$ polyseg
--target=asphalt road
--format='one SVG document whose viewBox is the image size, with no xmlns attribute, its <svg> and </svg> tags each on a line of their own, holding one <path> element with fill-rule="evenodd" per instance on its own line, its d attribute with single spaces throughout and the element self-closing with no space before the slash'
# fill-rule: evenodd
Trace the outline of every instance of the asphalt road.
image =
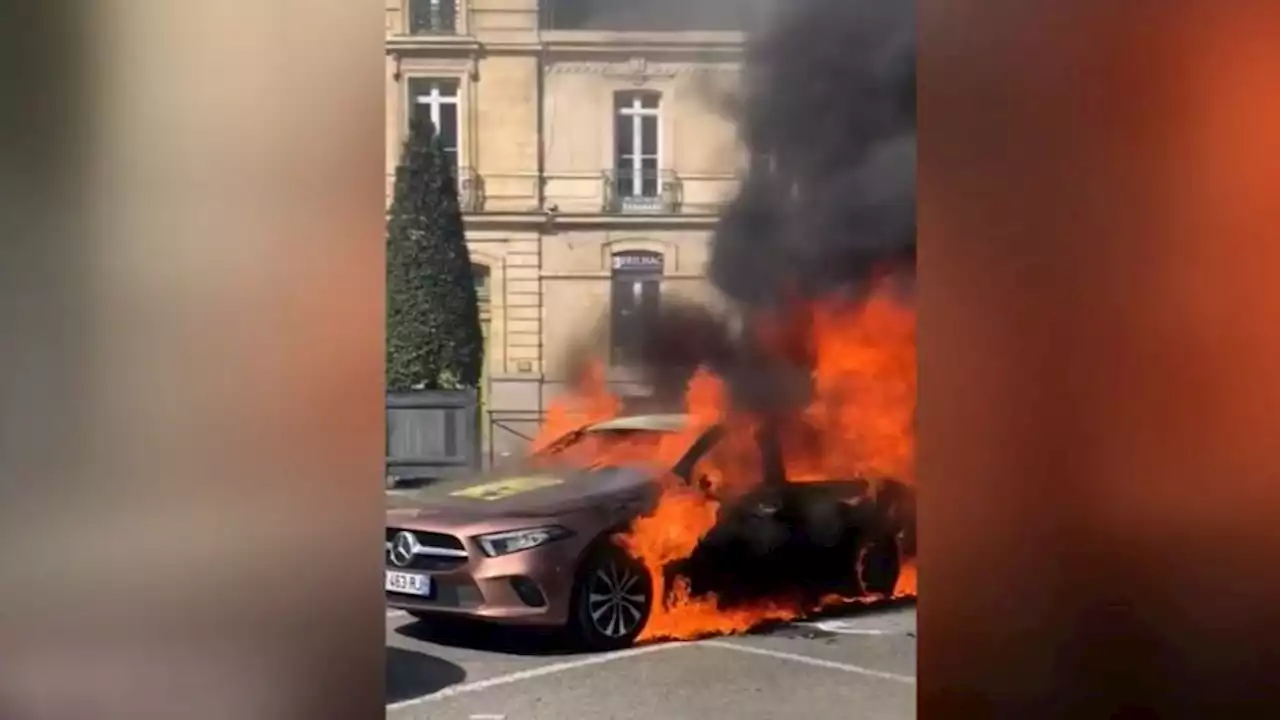
<svg viewBox="0 0 1280 720">
<path fill-rule="evenodd" d="M 387 611 L 387 719 L 398 720 L 562 720 L 566 718 L 672 720 L 730 717 L 740 720 L 771 720 L 779 718 L 907 720 L 915 717 L 916 616 L 913 605 L 852 612 L 809 623 L 786 625 L 760 634 L 687 643 L 654 644 L 610 654 L 571 654 L 547 637 L 503 629 L 452 623 L 445 625 L 421 623 L 398 611 Z"/>
</svg>

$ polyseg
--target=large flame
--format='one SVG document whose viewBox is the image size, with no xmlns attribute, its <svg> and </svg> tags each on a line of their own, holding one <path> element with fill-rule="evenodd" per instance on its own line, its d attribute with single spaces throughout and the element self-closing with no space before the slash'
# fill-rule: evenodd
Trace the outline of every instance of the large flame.
<svg viewBox="0 0 1280 720">
<path fill-rule="evenodd" d="M 878 292 L 859 304 L 838 300 L 802 304 L 803 317 L 756 328 L 782 351 L 801 353 L 812 372 L 812 396 L 807 406 L 785 415 L 780 428 L 784 463 L 791 481 L 848 477 L 893 478 L 911 485 L 915 482 L 916 341 L 914 312 L 887 292 Z M 655 582 L 655 605 L 640 639 L 680 639 L 745 631 L 766 621 L 792 619 L 816 609 L 784 596 L 751 607 L 719 608 L 715 596 L 692 596 L 681 579 L 671 588 L 665 587 L 664 567 L 688 556 L 716 522 L 719 504 L 698 488 L 673 480 L 666 481 L 654 512 L 637 520 L 616 541 L 648 568 Z M 699 464 L 697 478 L 721 497 L 740 495 L 761 480 L 761 465 L 755 437 L 757 419 L 730 409 L 725 381 L 704 368 L 694 375 L 683 398 L 692 422 L 683 433 L 643 435 L 634 440 L 574 444 L 561 459 L 585 466 L 634 461 L 672 465 L 701 432 L 715 423 L 723 424 L 725 436 Z M 578 427 L 618 416 L 624 403 L 609 391 L 601 362 L 589 369 L 578 386 L 554 403 L 533 447 L 538 450 Z M 907 559 L 893 596 L 914 596 L 917 588 L 914 559 Z M 869 599 L 829 597 L 823 604 L 863 601 Z"/>
</svg>

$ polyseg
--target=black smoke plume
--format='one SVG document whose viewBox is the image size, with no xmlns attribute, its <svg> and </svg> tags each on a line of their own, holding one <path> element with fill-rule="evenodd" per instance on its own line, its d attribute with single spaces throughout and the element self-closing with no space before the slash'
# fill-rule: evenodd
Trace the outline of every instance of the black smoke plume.
<svg viewBox="0 0 1280 720">
<path fill-rule="evenodd" d="M 752 307 L 778 305 L 788 292 L 809 296 L 862 289 L 878 271 L 914 265 L 916 132 L 915 93 L 915 4 L 898 0 L 796 0 L 780 4 L 774 27 L 749 43 L 738 123 L 753 164 L 738 195 L 723 214 L 714 241 L 709 271 L 712 282 L 730 297 Z"/>
<path fill-rule="evenodd" d="M 706 365 L 728 380 L 735 408 L 757 414 L 784 414 L 807 403 L 809 369 L 805 349 L 803 301 L 814 297 L 841 296 L 856 301 L 873 283 L 889 275 L 908 281 L 897 284 L 911 292 L 915 261 L 915 167 L 916 163 L 915 4 L 898 0 L 792 0 L 778 5 L 772 26 L 749 41 L 742 89 L 734 104 L 739 130 L 752 162 L 737 195 L 722 214 L 714 237 L 708 271 L 711 282 L 735 304 L 750 329 L 766 324 L 790 328 L 796 337 L 763 348 L 754 334 L 735 333 L 720 316 L 682 305 L 668 306 L 645 329 L 644 371 L 660 399 L 676 398 L 695 368 Z"/>
<path fill-rule="evenodd" d="M 743 30 L 757 23 L 769 3 L 765 0 L 643 0 L 543 0 L 539 3 L 542 26 L 548 29 L 658 32 L 671 31 L 730 31 Z"/>
<path fill-rule="evenodd" d="M 765 348 L 756 343 L 728 318 L 697 304 L 665 300 L 658 313 L 649 319 L 642 329 L 645 339 L 641 347 L 640 366 L 644 381 L 652 390 L 655 406 L 667 411 L 681 411 L 689 381 L 700 368 L 706 368 L 727 382 L 734 408 L 756 412 L 765 410 L 797 407 L 809 397 L 809 378 L 805 358 L 781 358 L 776 348 Z"/>
<path fill-rule="evenodd" d="M 914 555 L 914 501 L 911 489 L 884 478 L 835 478 L 823 483 L 789 483 L 781 455 L 804 436 L 797 412 L 809 399 L 810 360 L 804 309 L 805 300 L 835 295 L 855 301 L 885 275 L 913 280 L 915 260 L 915 8 L 903 0 L 789 0 L 778 3 L 773 26 L 749 42 L 737 120 L 752 162 L 738 194 L 723 213 L 715 234 L 708 272 L 711 282 L 734 303 L 741 321 L 735 325 L 720 314 L 682 303 L 667 304 L 644 330 L 642 372 L 653 389 L 655 405 L 677 410 L 691 375 L 704 366 L 728 382 L 733 410 L 757 421 L 765 482 L 747 495 L 724 502 L 716 525 L 688 558 L 667 568 L 668 574 L 686 579 L 693 594 L 714 593 L 723 606 L 774 599 L 814 603 L 828 595 L 891 591 L 902 554 Z M 753 331 L 763 327 L 776 330 L 767 344 Z"/>
<path fill-rule="evenodd" d="M 738 195 L 722 215 L 713 243 L 709 279 L 744 311 L 749 328 L 762 320 L 791 331 L 792 341 L 761 347 L 750 334 L 723 343 L 711 320 L 678 313 L 660 317 L 650 335 L 668 340 L 652 344 L 652 374 L 681 376 L 701 361 L 728 379 L 736 409 L 759 419 L 764 481 L 755 491 L 722 506 L 718 522 L 689 558 L 666 570 L 687 579 L 693 594 L 714 593 L 723 606 L 774 598 L 813 604 L 828 594 L 891 593 L 903 551 L 914 551 L 914 520 L 909 488 L 890 481 L 873 494 L 866 479 L 835 479 L 824 484 L 789 483 L 782 458 L 784 435 L 806 397 L 808 371 L 803 316 L 788 316 L 798 301 L 838 294 L 856 299 L 886 274 L 913 277 L 915 260 L 915 178 L 916 148 L 914 3 L 897 0 L 792 0 L 781 5 L 774 27 L 750 43 L 738 123 L 753 162 Z"/>
</svg>

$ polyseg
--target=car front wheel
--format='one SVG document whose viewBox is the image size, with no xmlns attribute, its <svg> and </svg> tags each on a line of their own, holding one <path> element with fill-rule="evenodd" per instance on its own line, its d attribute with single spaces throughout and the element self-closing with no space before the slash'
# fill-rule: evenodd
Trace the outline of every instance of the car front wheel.
<svg viewBox="0 0 1280 720">
<path fill-rule="evenodd" d="M 607 542 L 589 554 L 580 568 L 575 587 L 569 630 L 580 643 L 589 649 L 601 651 L 618 649 L 632 645 L 649 618 L 653 600 L 652 582 L 645 566 L 619 548 Z"/>
</svg>

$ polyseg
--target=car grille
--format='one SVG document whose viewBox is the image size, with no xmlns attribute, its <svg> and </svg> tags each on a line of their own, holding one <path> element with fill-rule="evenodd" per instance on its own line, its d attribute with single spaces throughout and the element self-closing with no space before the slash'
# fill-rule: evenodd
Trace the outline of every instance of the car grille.
<svg viewBox="0 0 1280 720">
<path fill-rule="evenodd" d="M 399 569 L 410 569 L 440 571 L 445 571 L 457 568 L 467 563 L 466 549 L 461 539 L 449 534 L 426 531 L 411 530 L 420 547 L 426 549 L 428 554 L 416 554 L 407 566 L 394 565 L 390 559 L 390 544 L 403 529 L 397 528 L 387 528 L 385 538 L 388 548 L 385 557 L 388 566 Z M 429 550 L 439 550 L 441 554 L 430 554 Z"/>
</svg>

